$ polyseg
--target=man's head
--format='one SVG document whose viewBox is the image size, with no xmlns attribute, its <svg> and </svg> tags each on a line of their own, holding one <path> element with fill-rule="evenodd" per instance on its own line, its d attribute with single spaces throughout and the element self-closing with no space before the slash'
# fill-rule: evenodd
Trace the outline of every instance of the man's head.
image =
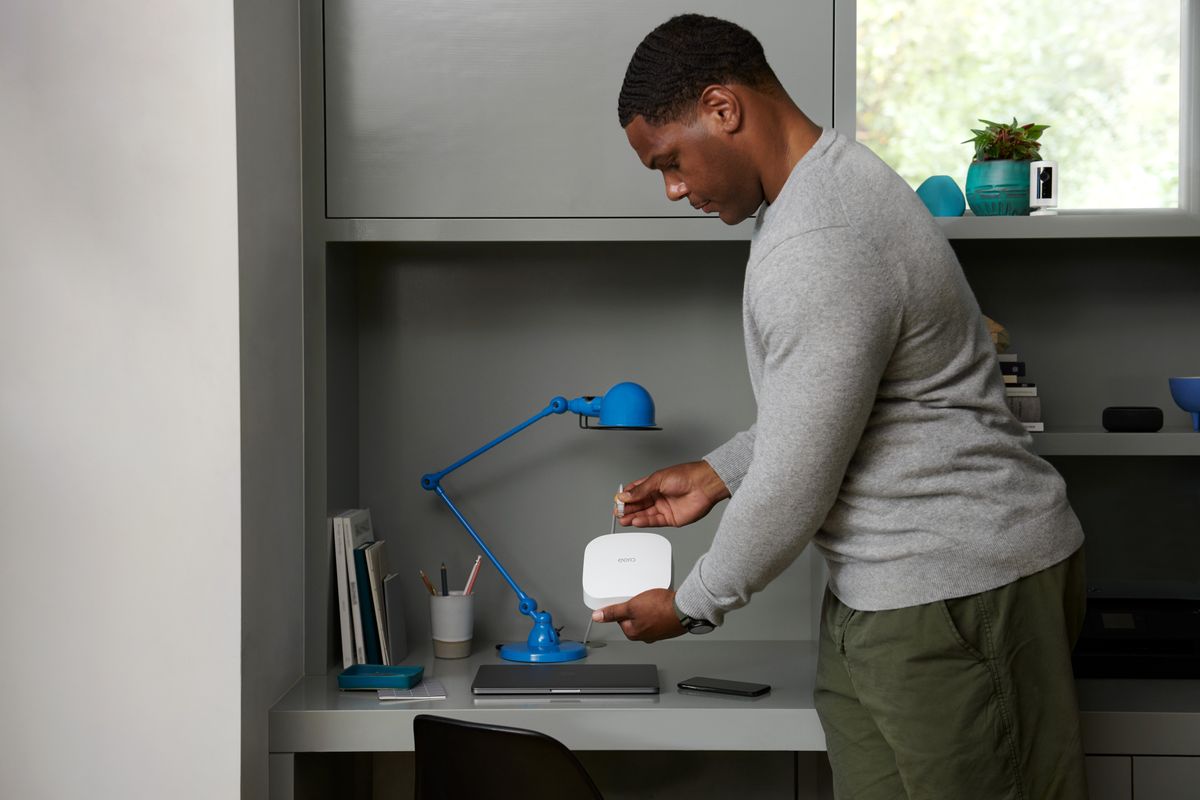
<svg viewBox="0 0 1200 800">
<path fill-rule="evenodd" d="M 755 212 L 764 199 L 761 158 L 766 124 L 771 121 L 773 104 L 794 107 L 767 62 L 761 45 L 751 33 L 733 23 L 711 17 L 691 14 L 674 17 L 653 30 L 638 46 L 629 64 L 618 101 L 618 118 L 633 148 L 646 166 L 662 171 L 669 200 L 687 199 L 694 207 L 717 212 L 726 224 L 736 224 Z"/>
</svg>

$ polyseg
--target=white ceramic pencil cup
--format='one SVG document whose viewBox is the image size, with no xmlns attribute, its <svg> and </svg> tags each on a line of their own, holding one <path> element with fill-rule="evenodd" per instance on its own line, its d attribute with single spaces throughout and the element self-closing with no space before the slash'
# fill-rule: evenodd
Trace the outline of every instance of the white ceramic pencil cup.
<svg viewBox="0 0 1200 800">
<path fill-rule="evenodd" d="M 470 655 L 473 626 L 473 603 L 474 595 L 464 595 L 462 591 L 451 591 L 449 595 L 430 596 L 430 610 L 434 657 L 446 659 L 464 658 Z"/>
</svg>

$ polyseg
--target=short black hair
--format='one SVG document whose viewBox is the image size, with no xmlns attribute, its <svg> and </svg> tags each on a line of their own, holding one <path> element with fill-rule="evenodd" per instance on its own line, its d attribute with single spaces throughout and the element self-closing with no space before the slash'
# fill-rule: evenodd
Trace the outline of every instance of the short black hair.
<svg viewBox="0 0 1200 800">
<path fill-rule="evenodd" d="M 761 44 L 753 34 L 732 22 L 713 17 L 695 14 L 684 14 L 672 18 L 649 33 L 638 46 L 629 63 L 618 100 L 618 118 L 623 129 L 639 114 L 654 125 L 677 121 L 690 112 L 708 85 L 738 83 L 756 88 L 779 87 L 779 81 L 768 64 Z"/>
</svg>

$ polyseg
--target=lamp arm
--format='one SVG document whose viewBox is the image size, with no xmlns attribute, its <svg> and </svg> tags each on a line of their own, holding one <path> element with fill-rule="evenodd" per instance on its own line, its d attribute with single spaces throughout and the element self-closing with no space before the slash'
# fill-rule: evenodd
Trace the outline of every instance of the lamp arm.
<svg viewBox="0 0 1200 800">
<path fill-rule="evenodd" d="M 519 598 L 519 612 L 527 616 L 532 616 L 537 609 L 537 601 L 525 593 L 506 570 L 459 510 L 448 497 L 444 489 L 439 484 L 434 490 L 474 540 Z"/>
<path fill-rule="evenodd" d="M 422 476 L 420 485 L 427 490 L 436 490 L 442 478 L 528 427 L 543 418 L 552 414 L 562 414 L 568 409 L 568 403 L 565 398 L 559 396 L 552 399 L 547 407 L 530 418 L 440 471 Z"/>
<path fill-rule="evenodd" d="M 537 601 L 525 593 L 506 570 L 459 510 L 450 499 L 440 484 L 442 478 L 540 420 L 552 414 L 563 414 L 568 408 L 568 402 L 564 397 L 558 396 L 552 399 L 547 407 L 523 422 L 442 470 L 422 476 L 421 484 L 424 489 L 434 491 L 442 500 L 483 551 L 504 579 L 518 596 L 520 613 L 533 617 L 537 609 Z"/>
</svg>

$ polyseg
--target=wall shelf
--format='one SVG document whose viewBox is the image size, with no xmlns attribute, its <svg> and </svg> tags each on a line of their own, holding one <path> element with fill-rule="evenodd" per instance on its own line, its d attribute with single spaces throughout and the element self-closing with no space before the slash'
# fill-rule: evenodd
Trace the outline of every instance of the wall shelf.
<svg viewBox="0 0 1200 800">
<path fill-rule="evenodd" d="M 1064 427 L 1049 431 L 1032 433 L 1036 452 L 1043 456 L 1195 456 L 1200 455 L 1200 434 L 1185 428 L 1166 428 L 1156 433 L 1112 433 L 1097 427 Z"/>
<path fill-rule="evenodd" d="M 328 218 L 323 221 L 325 241 L 346 242 L 471 242 L 582 241 L 749 241 L 753 230 L 753 218 L 735 226 L 727 226 L 714 217 L 697 216 L 693 217 L 530 218 Z"/>
<path fill-rule="evenodd" d="M 754 219 L 729 227 L 713 216 L 696 216 L 630 217 L 414 218 L 326 218 L 322 220 L 323 240 L 347 242 L 427 242 L 612 241 L 749 241 L 753 232 Z M 1098 213 L 1066 213 L 1050 218 L 1008 217 L 975 217 L 941 218 L 937 219 L 948 239 L 1127 238 L 1200 236 L 1200 215 L 1179 211 Z"/>
<path fill-rule="evenodd" d="M 1064 212 L 1050 217 L 977 217 L 973 215 L 937 218 L 948 239 L 1055 238 L 1116 238 L 1200 236 L 1200 214 L 1177 210 L 1147 210 L 1141 211 L 1083 212 Z"/>
</svg>

